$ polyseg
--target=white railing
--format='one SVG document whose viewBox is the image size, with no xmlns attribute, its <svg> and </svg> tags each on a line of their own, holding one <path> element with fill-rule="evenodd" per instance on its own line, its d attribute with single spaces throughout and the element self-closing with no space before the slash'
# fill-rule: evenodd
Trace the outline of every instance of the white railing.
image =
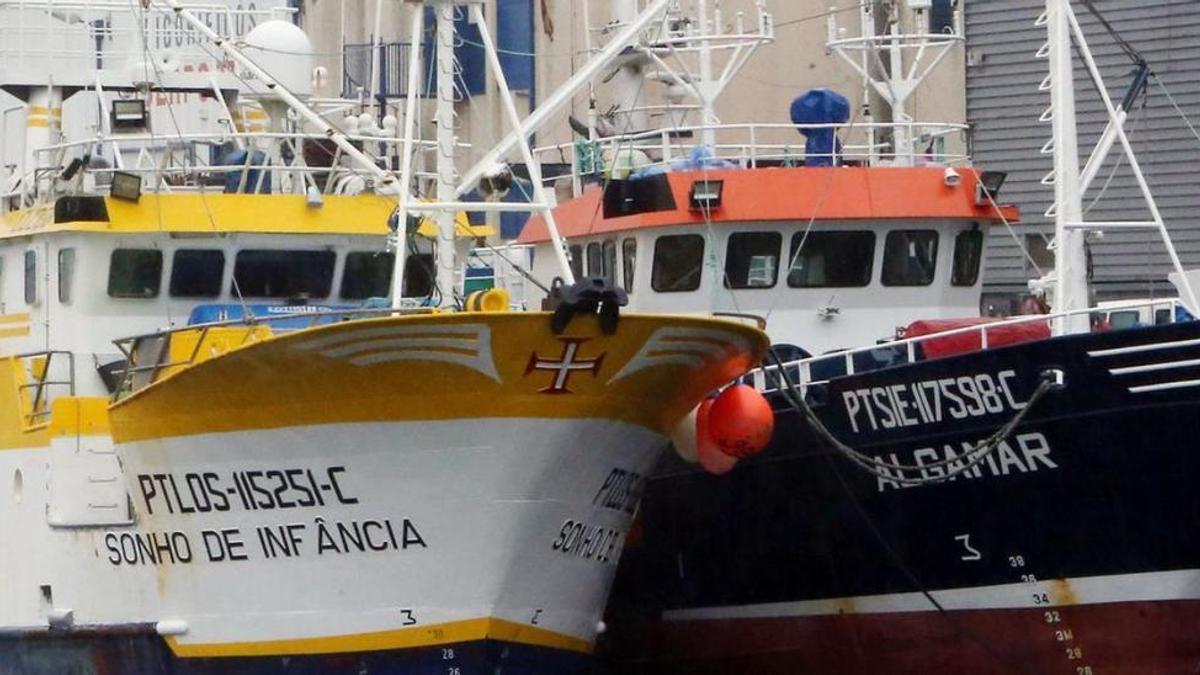
<svg viewBox="0 0 1200 675">
<path fill-rule="evenodd" d="M 126 68 L 132 61 L 144 58 L 143 46 L 154 52 L 168 52 L 187 63 L 224 61 L 199 33 L 157 3 L 142 12 L 141 3 L 127 0 L 0 0 L 0 65 L 10 72 L 87 62 L 93 67 L 102 62 L 104 68 Z M 286 7 L 253 8 L 254 2 L 245 7 L 222 3 L 190 3 L 186 6 L 222 37 L 232 38 L 246 34 L 259 23 L 272 19 L 286 19 L 296 10 Z"/>
<path fill-rule="evenodd" d="M 62 193 L 77 192 L 72 182 L 58 179 L 72 161 L 87 156 L 102 157 L 110 166 L 81 168 L 79 176 L 92 176 L 97 185 L 105 185 L 115 172 L 142 175 L 144 191 L 180 192 L 222 190 L 227 175 L 239 174 L 239 191 L 257 192 L 256 187 L 270 183 L 272 192 L 281 192 L 284 185 L 290 185 L 290 192 L 301 193 L 310 185 L 315 185 L 325 194 L 339 194 L 339 184 L 348 178 L 367 177 L 336 148 L 328 148 L 328 165 L 306 165 L 304 158 L 304 144 L 328 143 L 326 136 L 299 133 L 249 132 L 231 131 L 214 133 L 158 134 L 143 133 L 117 134 L 44 146 L 33 151 L 35 169 L 22 178 L 20 187 L 12 194 L 23 196 L 23 203 L 52 201 Z M 383 160 L 397 160 L 403 148 L 399 139 L 368 135 L 351 135 L 349 140 L 371 149 Z M 437 145 L 431 141 L 418 141 L 416 145 L 417 166 L 433 166 Z M 246 161 L 225 165 L 210 155 L 217 148 L 246 149 Z M 436 173 L 418 169 L 414 174 L 420 179 L 436 179 Z M 317 176 L 330 176 L 321 184 L 317 184 Z"/>
<path fill-rule="evenodd" d="M 515 310 L 529 310 L 530 288 L 531 283 L 527 277 L 528 270 L 532 270 L 535 245 L 508 244 L 500 246 L 484 248 L 477 248 L 472 251 L 462 272 L 462 287 L 467 281 L 491 283 L 491 287 L 507 290 L 510 296 L 511 308 Z M 477 273 L 484 270 L 491 272 L 487 275 L 481 275 Z"/>
<path fill-rule="evenodd" d="M 969 132 L 969 126 L 964 124 L 907 122 L 812 125 L 765 123 L 677 126 L 603 138 L 591 142 L 579 141 L 536 148 L 535 155 L 542 164 L 557 163 L 571 165 L 577 193 L 582 186 L 583 179 L 598 173 L 592 165 L 602 157 L 605 176 L 627 174 L 633 170 L 655 167 L 670 168 L 678 162 L 686 162 L 696 150 L 703 149 L 710 163 L 727 162 L 741 168 L 754 168 L 784 164 L 802 165 L 813 156 L 805 152 L 806 139 L 801 130 L 833 130 L 843 144 L 841 152 L 818 156 L 838 164 L 885 165 L 899 156 L 923 156 L 921 148 L 936 139 Z M 914 149 L 897 154 L 889 143 L 852 143 L 849 139 L 860 132 L 873 139 L 895 131 L 905 132 L 901 136 L 914 139 Z M 940 166 L 961 165 L 969 160 L 965 154 L 942 153 L 926 158 L 927 164 Z M 707 145 L 700 140 L 709 132 L 716 132 L 716 144 Z M 579 157 L 580 150 L 590 153 L 590 157 Z M 795 141 L 780 141 L 791 136 Z"/>
<path fill-rule="evenodd" d="M 1026 315 L 909 338 L 903 338 L 863 347 L 842 350 L 783 363 L 783 367 L 790 378 L 803 389 L 809 386 L 827 384 L 829 379 L 813 379 L 813 364 L 820 364 L 841 370 L 839 377 L 874 370 L 878 368 L 857 369 L 855 357 L 883 351 L 901 360 L 890 362 L 888 366 L 910 364 L 922 360 L 918 348 L 928 342 L 952 337 L 978 335 L 981 351 L 991 349 L 988 333 L 1005 328 L 1043 323 L 1051 328 L 1054 322 L 1081 315 L 1103 315 L 1116 312 L 1150 308 L 1152 320 L 1155 309 L 1170 309 L 1168 323 L 1175 323 L 1182 303 L 1177 299 L 1123 302 L 1119 307 L 1098 307 L 1044 315 Z M 765 393 L 778 390 L 782 385 L 778 363 L 757 369 L 747 376 L 756 388 Z"/>
</svg>

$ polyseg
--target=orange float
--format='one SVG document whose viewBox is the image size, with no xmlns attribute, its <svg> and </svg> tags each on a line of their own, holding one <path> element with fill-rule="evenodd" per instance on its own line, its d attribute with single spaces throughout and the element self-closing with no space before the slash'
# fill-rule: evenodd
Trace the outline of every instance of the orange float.
<svg viewBox="0 0 1200 675">
<path fill-rule="evenodd" d="M 738 462 L 737 458 L 722 451 L 714 439 L 710 430 L 711 412 L 714 406 L 714 401 L 710 399 L 703 402 L 698 409 L 696 417 L 696 431 L 697 453 L 700 464 L 705 470 L 714 475 L 723 475 L 731 471 Z"/>
<path fill-rule="evenodd" d="M 774 427 L 774 415 L 769 402 L 760 392 L 750 386 L 739 384 L 725 390 L 713 402 L 707 417 L 707 427 L 712 439 L 722 453 L 737 459 L 746 459 L 761 453 L 770 442 Z"/>
</svg>

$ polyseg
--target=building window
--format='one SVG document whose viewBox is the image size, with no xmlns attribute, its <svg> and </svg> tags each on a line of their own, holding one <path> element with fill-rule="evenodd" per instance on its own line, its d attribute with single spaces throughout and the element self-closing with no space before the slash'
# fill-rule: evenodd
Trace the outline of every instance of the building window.
<svg viewBox="0 0 1200 675">
<path fill-rule="evenodd" d="M 434 260 L 432 254 L 411 254 L 407 259 L 405 266 L 402 288 L 402 295 L 406 298 L 423 298 L 432 297 L 435 285 Z"/>
<path fill-rule="evenodd" d="M 222 250 L 200 249 L 179 249 L 174 254 L 168 293 L 173 297 L 186 297 L 207 298 L 218 297 L 221 293 L 225 259 L 225 254 Z"/>
<path fill-rule="evenodd" d="M 617 259 L 616 244 L 615 240 L 608 240 L 603 243 L 603 275 L 609 283 L 615 285 L 616 281 Z"/>
<path fill-rule="evenodd" d="M 590 277 L 599 277 L 604 276 L 603 263 L 603 255 L 601 246 L 598 242 L 594 242 L 587 245 L 587 275 Z"/>
<path fill-rule="evenodd" d="M 702 275 L 705 244 L 704 236 L 689 234 L 687 235 L 670 235 L 660 237 L 656 240 L 652 273 L 652 287 L 655 291 L 665 293 L 694 291 L 700 287 Z"/>
<path fill-rule="evenodd" d="M 161 285 L 163 259 L 161 251 L 154 249 L 118 249 L 113 251 L 110 261 L 108 285 L 108 295 L 115 298 L 153 298 L 158 296 Z"/>
<path fill-rule="evenodd" d="M 32 305 L 37 304 L 38 299 L 37 286 L 37 254 L 35 250 L 30 249 L 25 252 L 24 257 L 24 297 L 26 304 Z"/>
<path fill-rule="evenodd" d="M 395 259 L 394 254 L 383 252 L 352 252 L 347 255 L 340 291 L 341 298 L 349 300 L 363 300 L 370 298 L 389 297 Z"/>
<path fill-rule="evenodd" d="M 927 286 L 933 283 L 936 267 L 938 243 L 938 232 L 930 230 L 898 230 L 889 232 L 886 240 L 883 266 L 882 281 L 885 286 Z"/>
<path fill-rule="evenodd" d="M 569 248 L 570 266 L 573 276 L 578 280 L 584 276 L 584 269 L 583 248 L 579 245 L 571 245 Z"/>
<path fill-rule="evenodd" d="M 623 270 L 624 278 L 624 287 L 627 293 L 632 293 L 634 287 L 636 267 L 637 241 L 634 239 L 624 239 L 622 245 Z"/>
<path fill-rule="evenodd" d="M 1025 234 L 1025 244 L 1027 273 L 1040 276 L 1054 269 L 1055 265 L 1055 252 L 1049 248 L 1049 238 L 1039 233 Z"/>
<path fill-rule="evenodd" d="M 245 297 L 279 298 L 300 300 L 326 298 L 331 292 L 336 253 L 329 251 L 243 250 L 236 255 L 234 274 L 235 286 Z"/>
<path fill-rule="evenodd" d="M 725 287 L 735 289 L 758 289 L 773 288 L 776 284 L 778 276 L 779 259 L 782 237 L 779 233 L 769 232 L 733 233 L 728 240 L 725 265 Z"/>
<path fill-rule="evenodd" d="M 953 265 L 952 284 L 956 286 L 974 286 L 978 281 L 982 258 L 984 240 L 984 236 L 976 224 L 971 230 L 962 232 L 956 235 Z"/>
<path fill-rule="evenodd" d="M 60 303 L 65 304 L 71 302 L 71 294 L 73 283 L 75 260 L 75 250 L 72 248 L 59 249 L 58 256 L 58 298 Z"/>
<path fill-rule="evenodd" d="M 875 244 L 875 233 L 868 231 L 811 231 L 796 233 L 792 238 L 790 250 L 790 267 L 787 279 L 791 288 L 866 287 L 870 284 L 873 272 Z"/>
</svg>

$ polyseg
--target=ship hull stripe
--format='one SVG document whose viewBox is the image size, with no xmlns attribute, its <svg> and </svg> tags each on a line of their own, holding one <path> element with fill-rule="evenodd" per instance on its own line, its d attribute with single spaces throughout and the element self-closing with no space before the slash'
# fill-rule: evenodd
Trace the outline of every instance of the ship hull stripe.
<svg viewBox="0 0 1200 675">
<path fill-rule="evenodd" d="M 970 610 L 1056 607 L 1068 605 L 1167 600 L 1200 600 L 1200 569 L 1103 576 L 1029 583 L 1020 583 L 934 591 L 930 593 L 945 610 Z M 928 611 L 934 608 L 923 593 L 900 593 L 895 594 L 747 605 L 670 610 L 663 613 L 663 619 L 671 621 L 775 618 L 784 617 L 836 615 L 851 613 L 873 614 Z M 1032 597 L 1043 593 L 1048 600 L 1044 605 L 1035 605 Z"/>
</svg>

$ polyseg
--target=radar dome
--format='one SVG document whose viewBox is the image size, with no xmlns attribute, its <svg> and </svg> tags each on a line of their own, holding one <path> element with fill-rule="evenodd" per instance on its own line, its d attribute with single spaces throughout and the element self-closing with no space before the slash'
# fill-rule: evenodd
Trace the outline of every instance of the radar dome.
<svg viewBox="0 0 1200 675">
<path fill-rule="evenodd" d="M 259 24 L 246 35 L 244 53 L 258 65 L 292 93 L 298 96 L 309 96 L 312 92 L 313 54 L 312 44 L 305 32 L 293 23 L 282 20 L 271 20 Z"/>
</svg>

